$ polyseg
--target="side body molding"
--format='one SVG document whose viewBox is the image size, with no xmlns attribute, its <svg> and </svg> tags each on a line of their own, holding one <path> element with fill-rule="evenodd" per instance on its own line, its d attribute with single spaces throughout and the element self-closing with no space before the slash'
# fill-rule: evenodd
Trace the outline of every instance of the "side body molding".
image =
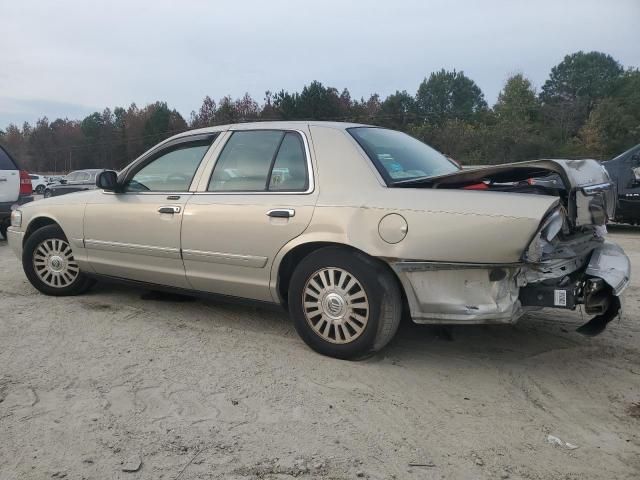
<svg viewBox="0 0 640 480">
<path fill-rule="evenodd" d="M 235 254 L 215 252 L 195 250 L 186 249 L 182 251 L 183 260 L 196 261 L 200 261 L 217 264 L 222 264 L 256 268 L 262 268 L 266 265 L 268 258 L 263 256 L 258 256 Z"/>
</svg>

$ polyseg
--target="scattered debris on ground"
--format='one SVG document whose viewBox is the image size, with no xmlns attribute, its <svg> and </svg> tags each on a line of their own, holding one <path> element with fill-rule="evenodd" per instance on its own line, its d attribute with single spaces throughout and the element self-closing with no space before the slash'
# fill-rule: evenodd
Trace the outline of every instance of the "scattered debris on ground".
<svg viewBox="0 0 640 480">
<path fill-rule="evenodd" d="M 559 437 L 552 435 L 548 434 L 546 438 L 546 442 L 554 446 L 562 447 L 570 450 L 574 450 L 580 447 L 578 447 L 578 446 L 568 442 L 563 441 Z"/>
<path fill-rule="evenodd" d="M 134 455 L 124 460 L 122 467 L 122 472 L 137 472 L 141 468 L 142 464 L 142 458 L 138 455 Z"/>
</svg>

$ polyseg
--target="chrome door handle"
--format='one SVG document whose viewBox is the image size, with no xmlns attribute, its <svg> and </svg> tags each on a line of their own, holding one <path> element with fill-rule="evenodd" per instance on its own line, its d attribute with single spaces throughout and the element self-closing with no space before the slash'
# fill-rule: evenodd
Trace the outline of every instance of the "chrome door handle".
<svg viewBox="0 0 640 480">
<path fill-rule="evenodd" d="M 295 210 L 293 209 L 272 209 L 267 212 L 267 215 L 271 217 L 278 218 L 289 218 L 295 216 Z"/>
<path fill-rule="evenodd" d="M 181 207 L 179 206 L 163 206 L 158 209 L 158 213 L 175 214 L 180 213 Z"/>
</svg>

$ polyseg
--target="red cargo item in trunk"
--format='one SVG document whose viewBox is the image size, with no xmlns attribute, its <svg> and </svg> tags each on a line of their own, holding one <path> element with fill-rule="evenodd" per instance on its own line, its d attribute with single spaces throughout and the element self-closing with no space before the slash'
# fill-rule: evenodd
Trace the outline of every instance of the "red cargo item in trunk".
<svg viewBox="0 0 640 480">
<path fill-rule="evenodd" d="M 487 184 L 483 183 L 476 183 L 478 184 L 474 184 L 466 186 L 462 189 L 469 190 L 488 190 L 489 188 Z"/>
</svg>

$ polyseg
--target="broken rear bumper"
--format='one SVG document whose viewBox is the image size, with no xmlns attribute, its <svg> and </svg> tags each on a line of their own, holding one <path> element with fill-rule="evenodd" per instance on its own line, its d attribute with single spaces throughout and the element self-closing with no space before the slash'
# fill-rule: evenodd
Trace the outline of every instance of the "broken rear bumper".
<svg viewBox="0 0 640 480">
<path fill-rule="evenodd" d="M 590 276 L 603 279 L 611 288 L 615 296 L 620 296 L 629 285 L 631 273 L 631 265 L 629 259 L 621 247 L 614 243 L 607 242 L 593 251 L 585 273 Z"/>
<path fill-rule="evenodd" d="M 390 262 L 391 266 L 402 283 L 408 302 L 412 319 L 417 323 L 432 324 L 487 324 L 514 323 L 526 310 L 544 308 L 557 308 L 574 309 L 577 305 L 584 304 L 587 313 L 615 317 L 619 311 L 620 303 L 618 298 L 630 282 L 630 262 L 623 250 L 616 244 L 606 242 L 601 244 L 584 257 L 560 261 L 559 267 L 553 265 L 534 268 L 526 264 L 472 264 L 406 261 Z M 548 275 L 553 271 L 556 277 Z"/>
<path fill-rule="evenodd" d="M 395 262 L 390 264 L 398 276 L 404 288 L 413 322 L 424 324 L 498 324 L 513 323 L 523 312 L 519 299 L 519 289 L 517 278 L 521 265 L 488 265 L 430 262 Z"/>
</svg>

